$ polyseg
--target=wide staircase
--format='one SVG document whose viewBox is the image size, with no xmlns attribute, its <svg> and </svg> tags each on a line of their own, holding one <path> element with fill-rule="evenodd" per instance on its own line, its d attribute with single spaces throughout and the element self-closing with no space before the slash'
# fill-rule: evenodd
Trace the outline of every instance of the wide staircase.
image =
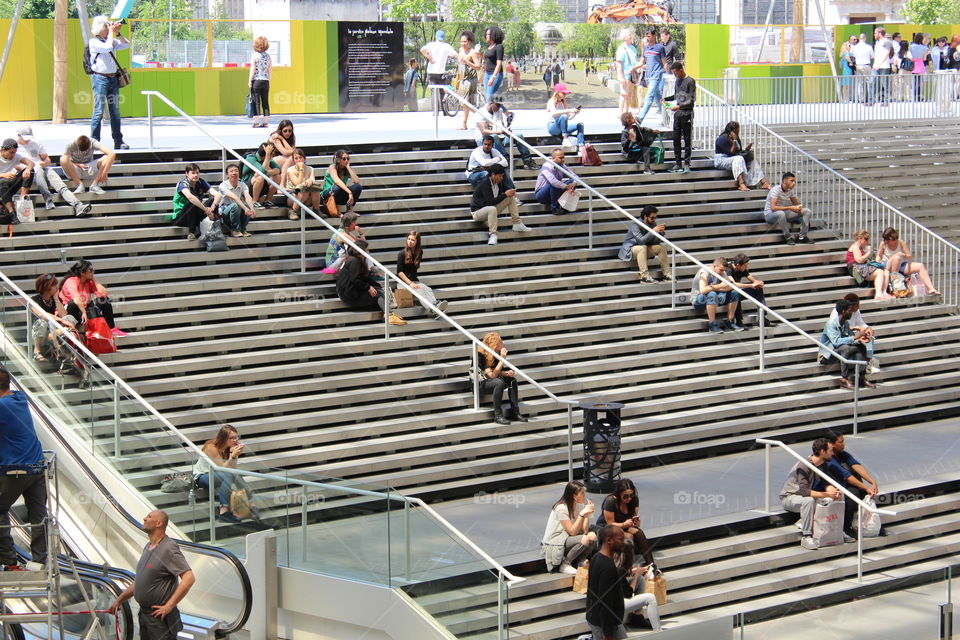
<svg viewBox="0 0 960 640">
<path fill-rule="evenodd" d="M 40 272 L 62 273 L 78 258 L 90 259 L 115 300 L 119 326 L 130 333 L 104 361 L 189 438 L 201 444 L 225 421 L 238 427 L 247 449 L 240 466 L 257 471 L 279 469 L 290 477 L 339 478 L 354 486 L 382 486 L 436 500 L 566 479 L 567 409 L 530 385 L 521 382 L 523 410 L 532 420 L 504 427 L 493 423 L 488 397 L 476 413 L 468 373 L 472 348 L 458 331 L 415 310 L 402 310 L 410 324 L 391 328 L 389 340 L 374 312 L 348 310 L 336 296 L 332 279 L 318 271 L 330 232 L 312 219 L 305 222 L 309 271 L 300 274 L 300 222 L 288 220 L 286 208 L 261 209 L 248 238 L 231 239 L 228 253 L 206 253 L 169 224 L 172 192 L 186 162 L 198 161 L 210 183 L 219 183 L 220 163 L 213 152 L 180 152 L 168 155 L 124 154 L 103 196 L 88 196 L 98 217 L 77 220 L 66 207 L 38 214 L 42 221 L 19 226 L 1 258 L 0 269 L 27 292 Z M 837 387 L 838 370 L 817 365 L 812 342 L 783 325 L 766 331 L 764 370 L 759 369 L 759 331 L 710 335 L 685 298 L 673 299 L 669 283 L 645 284 L 615 256 L 627 227 L 621 215 L 599 200 L 582 199 L 579 213 L 553 215 L 531 200 L 535 171 L 514 172 L 530 234 L 514 234 L 505 223 L 497 247 L 487 246 L 485 229 L 470 220 L 464 166 L 469 150 L 424 142 L 416 147 L 356 147 L 351 156 L 366 189 L 358 209 L 373 254 L 391 269 L 409 229 L 424 234 L 423 279 L 450 303 L 448 314 L 477 336 L 497 330 L 508 344 L 510 359 L 563 400 L 597 397 L 623 402 L 623 466 L 629 470 L 746 451 L 760 435 L 790 442 L 810 439 L 827 428 L 849 428 L 853 395 Z M 595 140 L 605 165 L 572 168 L 608 197 L 636 214 L 644 204 L 657 204 L 669 238 L 707 264 L 719 255 L 749 254 L 753 273 L 767 282 L 767 303 L 809 333 L 817 336 L 835 300 L 856 288 L 842 266 L 846 241 L 823 229 L 812 231 L 813 245 L 784 246 L 779 232 L 762 221 L 763 191 L 741 192 L 699 152 L 690 174 L 643 176 L 622 161 L 612 138 Z M 880 335 L 878 388 L 860 393 L 860 429 L 869 430 L 939 418 L 957 412 L 960 328 L 955 309 L 930 298 L 864 303 L 863 313 Z M 113 389 L 94 380 L 90 389 L 50 373 L 60 397 L 83 408 L 77 418 L 88 423 L 92 445 L 111 449 L 119 427 L 128 478 L 183 529 L 207 539 L 205 516 L 186 503 L 183 495 L 159 492 L 160 475 L 192 465 L 190 454 L 136 411 L 114 423 Z M 678 532 L 675 541 L 693 554 L 662 559 L 677 582 L 704 589 L 664 613 L 700 610 L 760 594 L 763 587 L 728 588 L 721 563 L 704 579 L 702 562 L 742 554 L 744 576 L 796 545 L 795 530 L 763 517 L 730 539 L 725 531 Z M 512 591 L 511 619 L 518 637 L 563 638 L 582 630 L 581 603 L 567 593 L 570 577 L 543 574 Z M 459 635 L 490 633 L 491 615 L 481 595 L 467 610 L 424 587 L 420 597 Z M 677 293 L 688 294 L 696 268 L 677 257 Z M 259 479 L 250 483 L 264 505 L 285 488 Z M 308 148 L 311 166 L 327 165 L 332 148 Z M 922 538 L 911 523 L 903 536 L 876 542 L 883 547 Z M 336 516 L 330 503 L 311 506 L 308 519 Z M 803 585 L 808 567 L 796 550 L 793 580 Z M 218 540 L 247 533 L 242 526 L 221 525 Z M 941 512 L 934 506 L 905 517 L 904 524 Z M 574 418 L 574 447 L 581 445 L 578 411 Z M 276 505 L 262 516 L 290 516 Z"/>
<path fill-rule="evenodd" d="M 956 141 L 960 131 L 960 119 L 920 119 L 916 120 L 821 123 L 812 124 L 772 125 L 775 131 L 845 176 L 955 244 L 960 243 L 960 185 L 956 179 L 960 160 L 960 148 Z M 878 236 L 881 229 L 873 230 Z"/>
</svg>

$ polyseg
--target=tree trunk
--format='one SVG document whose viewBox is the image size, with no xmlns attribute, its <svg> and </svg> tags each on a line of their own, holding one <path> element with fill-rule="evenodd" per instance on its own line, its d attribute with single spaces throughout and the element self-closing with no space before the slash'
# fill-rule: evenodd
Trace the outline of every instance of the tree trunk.
<svg viewBox="0 0 960 640">
<path fill-rule="evenodd" d="M 793 0 L 793 32 L 791 40 L 790 55 L 790 62 L 798 63 L 803 61 L 804 43 L 804 31 L 803 26 L 805 23 L 805 0 Z"/>
<path fill-rule="evenodd" d="M 54 42 L 53 47 L 54 67 L 53 71 L 54 77 L 52 115 L 52 122 L 56 124 L 62 124 L 66 121 L 67 113 L 68 79 L 68 47 L 67 22 L 68 0 L 56 0 L 54 18 Z"/>
</svg>

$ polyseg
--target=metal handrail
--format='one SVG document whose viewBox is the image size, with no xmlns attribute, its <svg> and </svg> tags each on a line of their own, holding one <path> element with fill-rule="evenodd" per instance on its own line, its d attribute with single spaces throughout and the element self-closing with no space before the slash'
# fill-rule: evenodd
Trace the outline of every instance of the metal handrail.
<svg viewBox="0 0 960 640">
<path fill-rule="evenodd" d="M 784 450 L 815 473 L 832 486 L 836 486 L 844 495 L 858 504 L 858 523 L 862 521 L 862 511 L 866 510 L 875 514 L 895 516 L 896 512 L 869 506 L 843 486 L 837 486 L 835 480 L 819 469 L 808 460 L 781 441 L 762 438 L 758 438 L 754 441 L 765 446 L 765 492 L 764 499 L 767 513 L 772 513 L 769 502 L 770 488 L 770 446 L 778 446 Z M 863 550 L 862 546 L 863 536 L 858 534 L 857 538 L 858 546 L 858 580 L 862 580 L 862 560 Z"/>
<path fill-rule="evenodd" d="M 74 349 L 103 371 L 112 382 L 126 392 L 144 408 L 148 414 L 155 418 L 189 450 L 205 462 L 209 468 L 219 473 L 224 472 L 244 476 L 250 476 L 297 485 L 303 487 L 312 487 L 402 502 L 421 507 L 443 528 L 457 540 L 467 547 L 510 583 L 519 582 L 524 579 L 515 576 L 482 550 L 454 526 L 444 519 L 419 498 L 415 498 L 388 491 L 384 493 L 350 487 L 346 487 L 278 476 L 216 465 L 196 444 L 189 439 L 95 355 L 91 352 L 69 332 L 63 332 Z M 45 311 L 3 273 L 0 271 L 0 279 L 29 307 L 43 317 L 50 317 Z"/>
<path fill-rule="evenodd" d="M 902 212 L 892 205 L 851 180 L 828 165 L 822 162 L 795 144 L 743 112 L 738 106 L 731 105 L 712 92 L 698 85 L 698 90 L 706 94 L 726 108 L 730 109 L 737 113 L 738 117 L 763 131 L 767 135 L 775 138 L 783 144 L 791 148 L 796 153 L 804 157 L 806 161 L 813 163 L 865 197 L 885 208 L 891 213 L 896 216 L 906 224 L 913 227 L 945 245 L 960 257 L 960 248 L 956 245 Z"/>
<path fill-rule="evenodd" d="M 591 186 L 564 165 L 557 166 L 563 173 L 590 193 L 608 204 L 611 208 L 653 235 L 663 244 L 685 257 L 700 268 L 709 269 L 708 265 L 701 262 L 665 237 L 658 233 Z M 769 313 L 799 334 L 814 343 L 818 349 L 827 350 L 837 361 L 858 366 L 867 366 L 867 361 L 847 359 L 803 330 L 766 305 L 759 302 L 736 283 L 723 276 L 715 275 L 724 283 L 738 290 L 739 294 L 752 302 L 764 313 Z M 515 143 L 523 145 L 531 152 L 545 161 L 551 161 L 548 157 L 507 128 L 495 122 L 488 114 L 476 108 L 462 97 L 449 85 L 430 85 L 430 87 L 440 89 L 455 97 L 461 103 L 492 124 L 497 124 Z M 761 326 L 760 336 L 762 346 L 763 331 Z"/>
</svg>

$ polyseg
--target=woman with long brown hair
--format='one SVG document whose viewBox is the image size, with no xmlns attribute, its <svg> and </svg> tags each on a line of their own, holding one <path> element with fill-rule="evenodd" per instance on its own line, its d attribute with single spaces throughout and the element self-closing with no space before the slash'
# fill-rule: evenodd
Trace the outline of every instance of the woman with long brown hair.
<svg viewBox="0 0 960 640">
<path fill-rule="evenodd" d="M 585 485 L 578 480 L 567 483 L 561 498 L 552 506 L 541 545 L 541 551 L 546 561 L 548 572 L 558 567 L 561 573 L 575 575 L 577 565 L 588 557 L 597 546 L 597 534 L 590 529 L 590 518 L 595 510 L 593 503 L 586 498 Z"/>
<path fill-rule="evenodd" d="M 288 169 L 294 164 L 294 160 L 293 155 L 296 148 L 296 141 L 293 123 L 287 119 L 283 119 L 278 125 L 277 129 L 270 134 L 268 141 L 273 144 L 277 154 L 276 160 L 281 166 L 280 178 L 279 183 L 281 187 L 285 188 Z M 293 217 L 291 212 L 291 219 L 295 219 Z"/>
<path fill-rule="evenodd" d="M 240 518 L 230 510 L 230 496 L 235 484 L 246 488 L 238 476 L 231 474 L 209 470 L 206 460 L 202 458 L 195 463 L 193 471 L 195 484 L 216 494 L 219 506 L 217 519 L 225 522 L 236 523 L 240 522 Z M 239 441 L 239 435 L 237 429 L 231 425 L 223 424 L 219 429 L 215 437 L 207 441 L 202 445 L 201 450 L 213 464 L 222 467 L 235 468 L 239 457 L 246 447 Z M 211 489 L 211 473 L 213 477 L 213 486 Z"/>
<path fill-rule="evenodd" d="M 625 477 L 617 482 L 613 491 L 603 501 L 601 514 L 596 523 L 599 528 L 610 524 L 624 529 L 626 543 L 632 546 L 632 551 L 639 553 L 644 559 L 645 565 L 655 565 L 651 547 L 645 535 L 640 526 L 638 493 L 633 482 Z"/>
<path fill-rule="evenodd" d="M 509 425 L 511 421 L 527 422 L 528 418 L 520 413 L 519 402 L 518 384 L 514 371 L 505 367 L 503 362 L 489 354 L 485 349 L 478 348 L 482 380 L 480 386 L 480 392 L 490 391 L 493 399 L 494 417 L 495 422 L 502 425 Z M 507 356 L 508 352 L 499 334 L 491 331 L 485 335 L 482 340 L 484 344 L 503 358 Z M 504 414 L 502 407 L 503 394 L 506 390 L 510 403 L 510 414 Z"/>
<path fill-rule="evenodd" d="M 446 310 L 448 304 L 446 300 L 438 300 L 430 287 L 420 281 L 418 272 L 422 258 L 421 235 L 419 231 L 411 230 L 406 237 L 404 248 L 399 251 L 397 257 L 396 273 L 400 279 L 423 296 L 442 311 Z"/>
</svg>

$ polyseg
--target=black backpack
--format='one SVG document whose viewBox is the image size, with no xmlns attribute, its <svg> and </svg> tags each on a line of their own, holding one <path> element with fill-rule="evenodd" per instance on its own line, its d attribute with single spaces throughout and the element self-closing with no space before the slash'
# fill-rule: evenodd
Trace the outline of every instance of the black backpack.
<svg viewBox="0 0 960 640">
<path fill-rule="evenodd" d="M 82 63 L 84 71 L 87 75 L 93 75 L 94 73 L 92 67 L 95 57 L 91 59 L 91 55 L 88 41 L 85 45 L 83 50 Z M 100 55 L 98 52 L 97 56 Z"/>
</svg>

